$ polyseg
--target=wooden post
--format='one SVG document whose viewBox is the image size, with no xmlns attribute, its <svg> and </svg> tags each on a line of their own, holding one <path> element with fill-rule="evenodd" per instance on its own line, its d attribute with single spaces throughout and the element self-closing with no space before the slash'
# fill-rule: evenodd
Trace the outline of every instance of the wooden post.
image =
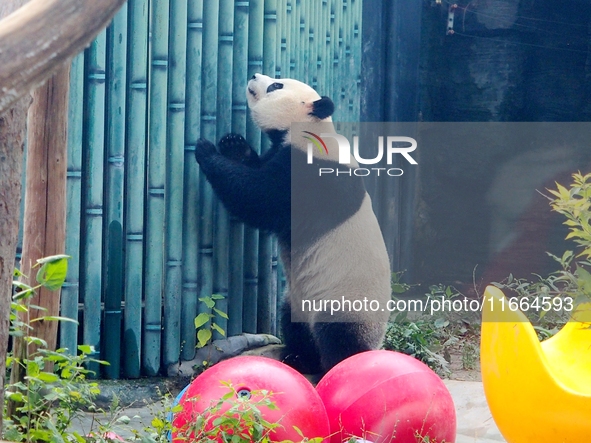
<svg viewBox="0 0 591 443">
<path fill-rule="evenodd" d="M 33 102 L 29 110 L 28 125 L 25 206 L 22 262 L 21 270 L 28 279 L 27 283 L 34 287 L 36 271 L 33 267 L 38 259 L 48 256 L 64 253 L 65 245 L 67 146 L 67 131 L 69 80 L 69 64 L 62 68 L 44 85 L 33 92 Z M 31 309 L 28 317 L 32 319 L 48 315 L 55 316 L 59 315 L 59 291 L 51 292 L 41 287 L 31 301 L 31 304 L 45 308 L 47 311 Z M 41 320 L 35 323 L 30 335 L 46 340 L 49 349 L 55 350 L 57 338 L 57 322 Z M 13 344 L 13 354 L 20 359 L 25 359 L 34 354 L 37 348 L 32 345 L 28 346 L 22 337 L 15 337 Z M 14 365 L 11 372 L 10 383 L 23 382 L 25 376 L 24 369 L 21 365 Z M 16 406 L 10 401 L 8 411 L 10 415 L 14 415 Z M 51 371 L 50 367 L 44 369 Z"/>
<path fill-rule="evenodd" d="M 22 271 L 32 279 L 36 272 L 30 268 L 39 258 L 65 253 L 67 148 L 67 129 L 70 64 L 60 69 L 48 82 L 33 93 L 33 101 L 28 114 L 28 126 L 25 203 Z M 59 291 L 51 292 L 42 287 L 32 300 L 32 304 L 43 307 L 48 311 L 31 310 L 31 319 L 48 315 L 55 316 L 59 315 Z M 48 348 L 54 350 L 56 346 L 57 325 L 55 321 L 39 321 L 34 327 L 34 335 L 48 342 Z"/>
</svg>

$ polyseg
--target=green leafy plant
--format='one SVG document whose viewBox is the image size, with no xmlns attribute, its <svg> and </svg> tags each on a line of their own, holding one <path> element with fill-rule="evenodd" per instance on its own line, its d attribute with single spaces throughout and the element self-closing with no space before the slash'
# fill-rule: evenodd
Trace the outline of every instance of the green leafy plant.
<svg viewBox="0 0 591 443">
<path fill-rule="evenodd" d="M 426 364 L 440 375 L 445 375 L 449 374 L 449 364 L 442 355 L 437 352 L 441 349 L 441 335 L 433 321 L 425 320 L 418 320 L 414 321 L 398 321 L 389 324 L 383 344 L 384 349 L 401 352 L 416 358 Z"/>
<path fill-rule="evenodd" d="M 204 411 L 193 414 L 182 428 L 172 429 L 176 439 L 198 443 L 203 443 L 217 441 L 232 443 L 271 443 L 270 435 L 273 431 L 283 426 L 281 423 L 268 422 L 264 417 L 261 409 L 276 410 L 277 406 L 272 400 L 273 393 L 265 390 L 259 390 L 246 393 L 239 392 L 229 383 L 221 382 L 228 388 L 228 392 Z M 323 437 L 308 438 L 294 425 L 294 429 L 301 437 L 301 443 L 318 443 L 325 441 Z M 189 401 L 185 407 L 190 407 Z M 287 440 L 282 443 L 291 443 Z"/>
<path fill-rule="evenodd" d="M 68 255 L 57 255 L 38 260 L 36 265 L 39 269 L 36 276 L 37 286 L 31 286 L 19 281 L 13 281 L 16 292 L 11 303 L 10 336 L 21 338 L 25 344 L 24 356 L 7 355 L 7 368 L 13 371 L 17 368 L 21 369 L 25 377 L 6 386 L 3 438 L 13 441 L 85 441 L 83 437 L 70 429 L 74 420 L 82 415 L 82 409 L 97 410 L 93 399 L 100 393 L 97 384 L 86 379 L 90 371 L 84 366 L 91 362 L 106 363 L 92 358 L 94 350 L 91 346 L 82 345 L 78 347 L 79 354 L 73 355 L 65 349 L 49 350 L 45 341 L 30 334 L 32 330 L 31 324 L 39 320 L 52 321 L 74 321 L 60 316 L 46 316 L 30 320 L 29 310 L 33 307 L 42 310 L 39 306 L 31 306 L 30 301 L 37 289 L 44 287 L 50 290 L 57 290 L 63 285 L 66 276 Z M 22 273 L 16 269 L 14 277 L 23 277 Z M 35 351 L 31 353 L 28 348 L 35 345 Z M 8 404 L 12 405 L 9 412 Z"/>
<path fill-rule="evenodd" d="M 393 272 L 391 275 L 391 286 L 392 294 L 401 294 L 405 293 L 411 289 L 412 285 L 403 282 L 402 279 L 404 274 L 403 270 L 398 272 Z"/>
<path fill-rule="evenodd" d="M 81 345 L 79 355 L 71 355 L 63 349 L 52 351 L 40 349 L 38 354 L 20 362 L 14 361 L 9 363 L 24 365 L 26 370 L 25 382 L 10 384 L 6 387 L 7 400 L 17 401 L 17 415 L 5 418 L 4 438 L 13 441 L 56 441 L 57 435 L 63 438 L 72 437 L 77 440 L 82 437 L 76 432 L 70 430 L 74 420 L 80 418 L 83 410 L 98 411 L 93 400 L 100 392 L 96 382 L 90 382 L 86 379 L 89 372 L 83 365 L 96 361 L 89 356 L 93 353 L 92 347 Z M 46 371 L 45 367 L 49 361 L 54 363 L 55 371 Z"/>
<path fill-rule="evenodd" d="M 583 175 L 579 172 L 573 175 L 573 182 L 569 189 L 557 183 L 557 190 L 547 190 L 555 197 L 551 202 L 552 209 L 564 215 L 568 219 L 563 223 L 568 226 L 570 231 L 565 239 L 572 239 L 583 250 L 577 255 L 591 260 L 591 173 Z"/>
<path fill-rule="evenodd" d="M 561 306 L 575 306 L 591 299 L 591 173 L 583 175 L 579 171 L 573 175 L 573 183 L 567 188 L 557 183 L 557 188 L 546 190 L 552 195 L 548 197 L 552 209 L 566 217 L 565 225 L 570 229 L 566 238 L 574 241 L 578 247 L 578 251 L 567 250 L 560 256 L 547 253 L 559 264 L 559 269 L 547 276 L 535 275 L 536 279 L 532 281 L 527 279 L 517 279 L 510 275 L 505 281 L 494 283 L 497 287 L 515 292 L 519 298 L 530 300 L 534 307 L 528 314 L 535 326 L 541 339 L 546 338 L 557 331 L 557 325 L 562 324 L 568 320 L 572 310 Z M 535 306 L 542 307 L 544 303 L 553 309 L 539 309 Z M 571 299 L 572 303 L 562 303 Z"/>
<path fill-rule="evenodd" d="M 223 336 L 225 336 L 225 331 L 216 323 L 213 320 L 216 314 L 225 319 L 228 319 L 227 314 L 216 307 L 216 302 L 225 298 L 219 294 L 214 294 L 208 297 L 203 297 L 198 299 L 211 311 L 209 312 L 202 312 L 195 318 L 194 322 L 197 333 L 197 348 L 201 348 L 211 343 L 214 330 Z"/>
<path fill-rule="evenodd" d="M 207 312 L 202 312 L 195 318 L 194 323 L 197 333 L 197 348 L 202 348 L 212 344 L 214 331 L 218 332 L 220 335 L 225 336 L 225 331 L 221 326 L 214 322 L 216 314 L 225 319 L 229 319 L 226 313 L 216 307 L 216 302 L 225 298 L 219 294 L 212 294 L 211 296 L 199 298 L 199 301 L 204 304 L 207 309 Z M 204 360 L 194 369 L 203 370 L 212 365 L 209 357 Z"/>
</svg>

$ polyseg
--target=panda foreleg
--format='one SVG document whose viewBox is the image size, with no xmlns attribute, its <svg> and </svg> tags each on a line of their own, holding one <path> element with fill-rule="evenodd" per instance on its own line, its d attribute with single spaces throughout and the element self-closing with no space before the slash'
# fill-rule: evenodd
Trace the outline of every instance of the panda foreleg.
<svg viewBox="0 0 591 443">
<path fill-rule="evenodd" d="M 281 310 L 281 321 L 282 339 L 285 346 L 281 356 L 284 363 L 305 374 L 316 374 L 321 372 L 322 368 L 320 364 L 320 356 L 313 337 L 308 323 L 299 323 L 291 321 L 291 308 L 289 302 L 283 302 Z"/>
<path fill-rule="evenodd" d="M 281 155 L 277 155 L 257 168 L 250 167 L 221 155 L 210 141 L 201 138 L 197 143 L 195 151 L 195 157 L 200 166 L 200 172 L 204 174 L 214 190 L 229 212 L 248 224 L 254 227 L 267 230 L 279 234 L 283 233 L 290 224 L 291 210 L 290 151 L 286 149 L 282 151 Z"/>
<path fill-rule="evenodd" d="M 321 358 L 321 365 L 323 370 L 327 371 L 341 361 L 355 354 L 366 351 L 378 349 L 381 347 L 386 325 L 383 323 L 360 323 L 346 322 L 342 323 L 336 322 L 315 323 L 312 330 Z"/>
</svg>

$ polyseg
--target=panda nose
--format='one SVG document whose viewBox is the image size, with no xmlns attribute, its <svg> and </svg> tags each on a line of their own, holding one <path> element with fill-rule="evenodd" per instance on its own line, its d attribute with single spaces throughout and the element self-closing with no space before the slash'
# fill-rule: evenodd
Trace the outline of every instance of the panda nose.
<svg viewBox="0 0 591 443">
<path fill-rule="evenodd" d="M 253 74 L 251 78 L 253 80 L 255 80 L 257 76 L 257 74 Z"/>
</svg>

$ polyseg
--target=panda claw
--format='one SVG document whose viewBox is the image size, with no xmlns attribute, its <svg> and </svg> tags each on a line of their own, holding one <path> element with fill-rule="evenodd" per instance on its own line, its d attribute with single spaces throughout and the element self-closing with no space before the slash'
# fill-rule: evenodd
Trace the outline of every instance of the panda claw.
<svg viewBox="0 0 591 443">
<path fill-rule="evenodd" d="M 244 138 L 238 134 L 231 133 L 223 136 L 218 145 L 221 153 L 224 157 L 251 167 L 255 167 L 259 165 L 259 159 L 257 154 Z"/>
</svg>

